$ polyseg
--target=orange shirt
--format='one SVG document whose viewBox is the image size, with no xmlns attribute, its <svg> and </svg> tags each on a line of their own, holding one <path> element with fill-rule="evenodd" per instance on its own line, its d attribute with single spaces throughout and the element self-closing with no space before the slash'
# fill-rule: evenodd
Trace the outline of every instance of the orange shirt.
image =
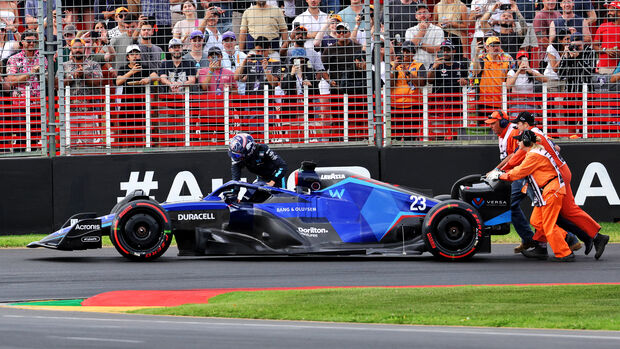
<svg viewBox="0 0 620 349">
<path fill-rule="evenodd" d="M 414 61 L 405 70 L 399 69 L 397 71 L 397 77 L 391 93 L 391 99 L 393 103 L 396 103 L 395 107 L 402 108 L 411 108 L 412 106 L 406 103 L 415 103 L 420 102 L 422 97 L 421 90 L 418 88 L 410 85 L 406 76 L 406 71 L 409 71 L 414 77 L 418 78 L 418 72 L 422 64 Z"/>
<path fill-rule="evenodd" d="M 565 194 L 565 187 L 559 183 L 558 172 L 549 159 L 545 156 L 540 154 L 532 148 L 526 153 L 525 158 L 522 163 L 513 169 L 501 175 L 499 179 L 512 181 L 524 178 L 530 174 L 539 187 L 544 187 L 543 192 L 543 196 L 548 193 L 557 191 L 561 194 Z"/>
<path fill-rule="evenodd" d="M 481 68 L 483 69 L 480 75 L 479 94 L 479 101 L 486 105 L 501 105 L 502 97 L 502 83 L 506 81 L 507 75 L 511 62 L 511 57 L 503 52 L 497 60 L 493 60 L 489 54 L 485 55 L 480 58 L 483 63 Z"/>
</svg>

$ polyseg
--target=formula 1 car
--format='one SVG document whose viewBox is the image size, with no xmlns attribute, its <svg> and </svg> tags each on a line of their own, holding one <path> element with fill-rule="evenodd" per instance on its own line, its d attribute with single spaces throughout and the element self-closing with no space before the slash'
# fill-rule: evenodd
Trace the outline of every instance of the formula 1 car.
<svg viewBox="0 0 620 349">
<path fill-rule="evenodd" d="M 83 213 L 72 216 L 60 229 L 41 240 L 30 243 L 27 247 L 43 247 L 61 250 L 77 250 L 102 248 L 101 236 L 109 234 L 112 243 L 121 255 L 132 260 L 152 260 L 162 255 L 171 245 L 173 233 L 179 249 L 179 255 L 204 255 L 215 256 L 238 255 L 418 255 L 428 251 L 440 259 L 460 260 L 472 257 L 475 253 L 490 253 L 490 235 L 508 233 L 510 218 L 510 185 L 502 181 L 491 181 L 476 175 L 464 177 L 454 184 L 450 194 L 433 197 L 425 196 L 418 191 L 360 176 L 346 170 L 336 171 L 319 169 L 313 162 L 303 162 L 302 167 L 294 172 L 295 191 L 231 180 L 198 202 L 157 203 L 139 190 L 133 192 L 113 207 L 109 214 L 98 217 L 93 213 Z"/>
</svg>

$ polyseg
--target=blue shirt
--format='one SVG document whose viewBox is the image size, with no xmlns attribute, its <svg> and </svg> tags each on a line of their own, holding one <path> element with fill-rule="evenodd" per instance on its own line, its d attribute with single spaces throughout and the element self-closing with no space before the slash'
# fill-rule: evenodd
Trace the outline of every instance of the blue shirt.
<svg viewBox="0 0 620 349">
<path fill-rule="evenodd" d="M 24 7 L 25 9 L 25 15 L 29 15 L 36 18 L 38 14 L 39 4 L 38 6 L 39 1 L 43 1 L 43 12 L 47 14 L 47 0 L 26 0 Z M 52 8 L 55 9 L 56 7 L 56 2 L 55 0 L 51 2 L 52 4 Z"/>
</svg>

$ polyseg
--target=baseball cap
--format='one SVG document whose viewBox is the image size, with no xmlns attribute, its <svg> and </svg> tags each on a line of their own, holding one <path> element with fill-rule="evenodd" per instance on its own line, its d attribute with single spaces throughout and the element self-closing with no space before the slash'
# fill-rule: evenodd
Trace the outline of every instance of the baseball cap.
<svg viewBox="0 0 620 349">
<path fill-rule="evenodd" d="M 195 30 L 190 33 L 190 40 L 197 37 L 204 38 L 204 33 L 199 30 Z"/>
<path fill-rule="evenodd" d="M 446 39 L 448 40 L 443 41 L 441 45 L 442 48 L 446 48 L 452 50 L 456 49 L 455 48 L 450 39 Z"/>
<path fill-rule="evenodd" d="M 128 54 L 133 51 L 136 51 L 141 52 L 141 50 L 139 46 L 134 44 L 132 45 L 127 46 L 126 51 L 127 55 Z"/>
<path fill-rule="evenodd" d="M 416 52 L 416 45 L 411 41 L 405 41 L 401 44 L 401 48 L 402 50 L 406 50 L 409 52 Z"/>
<path fill-rule="evenodd" d="M 529 124 L 530 125 L 534 125 L 535 122 L 533 114 L 527 111 L 521 111 L 515 119 L 511 120 L 512 123 L 525 122 Z"/>
<path fill-rule="evenodd" d="M 508 120 L 508 118 L 507 114 L 503 111 L 494 111 L 485 121 L 486 124 L 492 124 L 502 119 L 504 119 Z"/>
<path fill-rule="evenodd" d="M 68 24 L 70 25 L 66 25 L 63 29 L 63 36 L 66 34 L 71 34 L 76 35 L 77 31 L 76 27 L 72 24 Z"/>
<path fill-rule="evenodd" d="M 76 44 L 74 43 L 80 42 L 83 44 L 81 45 L 86 45 L 86 43 L 84 39 L 80 38 L 76 38 L 72 40 L 71 39 L 70 46 L 72 47 Z"/>
<path fill-rule="evenodd" d="M 214 46 L 210 48 L 209 47 L 208 54 L 206 55 L 210 56 L 214 54 L 216 54 L 220 56 L 222 56 L 222 52 L 220 48 L 216 46 Z"/>
<path fill-rule="evenodd" d="M 232 39 L 236 40 L 236 36 L 234 32 L 230 31 L 228 31 L 222 34 L 222 40 L 223 40 L 230 38 L 234 38 Z"/>
<path fill-rule="evenodd" d="M 350 27 L 348 23 L 346 22 L 341 22 L 337 24 L 336 29 L 341 28 L 339 27 L 343 27 L 348 31 L 350 31 Z"/>
<path fill-rule="evenodd" d="M 611 8 L 609 7 L 614 8 L 620 10 L 620 1 L 612 1 L 612 2 L 605 5 L 605 7 Z"/>
<path fill-rule="evenodd" d="M 527 51 L 523 50 L 519 50 L 516 55 L 517 60 L 521 58 L 521 57 L 525 57 L 529 59 L 529 55 Z"/>
<path fill-rule="evenodd" d="M 343 21 L 341 16 L 336 14 L 331 14 L 329 18 L 331 19 L 335 19 L 336 21 L 341 22 Z"/>
<path fill-rule="evenodd" d="M 169 48 L 173 46 L 182 46 L 183 44 L 181 40 L 176 38 L 173 38 L 169 41 L 168 46 Z"/>
<path fill-rule="evenodd" d="M 115 13 L 118 14 L 123 11 L 128 12 L 130 11 L 125 7 L 118 7 L 117 9 L 116 7 Z"/>
<path fill-rule="evenodd" d="M 486 41 L 486 45 L 490 45 L 494 43 L 501 43 L 500 39 L 496 36 L 490 36 Z"/>
<path fill-rule="evenodd" d="M 525 130 L 520 134 L 516 136 L 513 136 L 513 138 L 519 141 L 528 141 L 534 143 L 536 143 L 537 137 L 535 133 L 533 131 L 529 130 Z"/>
</svg>

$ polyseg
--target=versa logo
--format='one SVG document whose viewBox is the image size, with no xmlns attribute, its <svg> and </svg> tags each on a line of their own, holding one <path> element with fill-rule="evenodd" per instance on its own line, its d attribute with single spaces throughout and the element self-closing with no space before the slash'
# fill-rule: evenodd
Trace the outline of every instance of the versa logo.
<svg viewBox="0 0 620 349">
<path fill-rule="evenodd" d="M 485 202 L 483 198 L 475 198 L 472 200 L 472 204 L 477 208 L 480 208 Z"/>
<path fill-rule="evenodd" d="M 337 197 L 341 200 L 345 191 L 345 189 L 340 189 L 342 190 L 329 190 L 329 193 L 332 198 Z"/>
</svg>

